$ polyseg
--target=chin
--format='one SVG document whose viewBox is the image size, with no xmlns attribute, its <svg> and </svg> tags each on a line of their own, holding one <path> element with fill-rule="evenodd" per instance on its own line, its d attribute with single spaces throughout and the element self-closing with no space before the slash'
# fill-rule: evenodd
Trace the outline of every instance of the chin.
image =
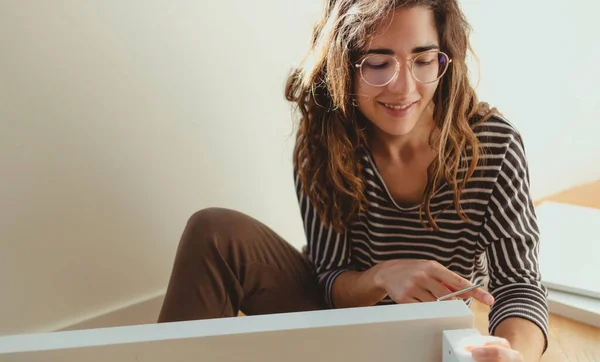
<svg viewBox="0 0 600 362">
<path fill-rule="evenodd" d="M 409 135 L 414 128 L 416 124 L 416 120 L 408 119 L 390 119 L 386 117 L 388 119 L 382 119 L 376 120 L 372 122 L 380 131 L 389 136 L 395 137 L 399 137 Z"/>
</svg>

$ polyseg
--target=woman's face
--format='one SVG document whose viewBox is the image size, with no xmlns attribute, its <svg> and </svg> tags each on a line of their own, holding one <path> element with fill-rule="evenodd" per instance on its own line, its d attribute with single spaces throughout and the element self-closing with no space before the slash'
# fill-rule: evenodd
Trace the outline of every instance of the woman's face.
<svg viewBox="0 0 600 362">
<path fill-rule="evenodd" d="M 407 59 L 413 59 L 415 55 L 425 50 L 434 49 L 439 50 L 439 39 L 432 12 L 424 8 L 417 7 L 406 9 L 398 9 L 388 18 L 383 21 L 371 40 L 367 53 L 389 54 L 395 57 L 399 62 L 399 67 L 397 75 L 391 82 L 384 86 L 373 86 L 368 84 L 362 79 L 360 70 L 357 69 L 354 81 L 354 91 L 359 111 L 379 130 L 390 136 L 394 137 L 407 135 L 419 124 L 429 124 L 432 120 L 432 110 L 431 103 L 439 81 L 428 84 L 417 82 L 413 77 Z M 369 65 L 372 70 L 380 66 L 374 62 Z"/>
</svg>

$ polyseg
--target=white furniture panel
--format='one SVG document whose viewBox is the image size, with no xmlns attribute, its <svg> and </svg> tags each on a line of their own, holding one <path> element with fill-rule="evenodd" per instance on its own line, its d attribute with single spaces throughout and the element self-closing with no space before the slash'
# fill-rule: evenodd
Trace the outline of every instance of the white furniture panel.
<svg viewBox="0 0 600 362">
<path fill-rule="evenodd" d="M 439 302 L 358 308 L 207 320 L 98 329 L 0 337 L 0 360 L 8 362 L 136 362 L 177 362 L 190 361 L 231 362 L 235 361 L 254 362 L 280 362 L 333 361 L 356 362 L 385 360 L 390 361 L 438 362 L 442 360 L 443 331 L 473 329 L 473 314 L 462 301 Z"/>
<path fill-rule="evenodd" d="M 547 287 L 556 290 L 600 299 L 600 232 L 598 228 L 600 224 L 600 209 L 589 208 L 580 206 L 551 202 L 544 202 L 536 208 L 537 215 L 541 232 L 540 257 L 540 265 L 543 281 Z"/>
</svg>

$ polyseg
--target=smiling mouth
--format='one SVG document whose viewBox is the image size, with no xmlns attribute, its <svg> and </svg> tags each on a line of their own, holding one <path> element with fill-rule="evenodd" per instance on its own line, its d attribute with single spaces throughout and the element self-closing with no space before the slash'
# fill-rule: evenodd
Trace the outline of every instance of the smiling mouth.
<svg viewBox="0 0 600 362">
<path fill-rule="evenodd" d="M 408 103 L 404 104 L 394 104 L 379 102 L 381 104 L 387 108 L 395 110 L 405 110 L 417 102 Z"/>
</svg>

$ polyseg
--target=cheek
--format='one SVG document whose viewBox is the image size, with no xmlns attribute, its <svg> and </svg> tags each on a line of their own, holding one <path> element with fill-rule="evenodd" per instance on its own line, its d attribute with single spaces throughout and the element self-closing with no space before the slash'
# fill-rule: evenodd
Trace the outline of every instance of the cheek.
<svg viewBox="0 0 600 362">
<path fill-rule="evenodd" d="M 417 92 L 419 93 L 423 100 L 425 100 L 427 104 L 431 101 L 436 91 L 438 83 L 433 83 L 435 84 L 418 84 L 417 87 Z"/>
<path fill-rule="evenodd" d="M 359 78 L 354 80 L 353 93 L 354 93 L 353 97 L 360 110 L 362 111 L 366 108 L 372 107 L 373 101 L 381 92 L 381 89 L 376 88 L 368 85 L 363 82 Z"/>
</svg>

